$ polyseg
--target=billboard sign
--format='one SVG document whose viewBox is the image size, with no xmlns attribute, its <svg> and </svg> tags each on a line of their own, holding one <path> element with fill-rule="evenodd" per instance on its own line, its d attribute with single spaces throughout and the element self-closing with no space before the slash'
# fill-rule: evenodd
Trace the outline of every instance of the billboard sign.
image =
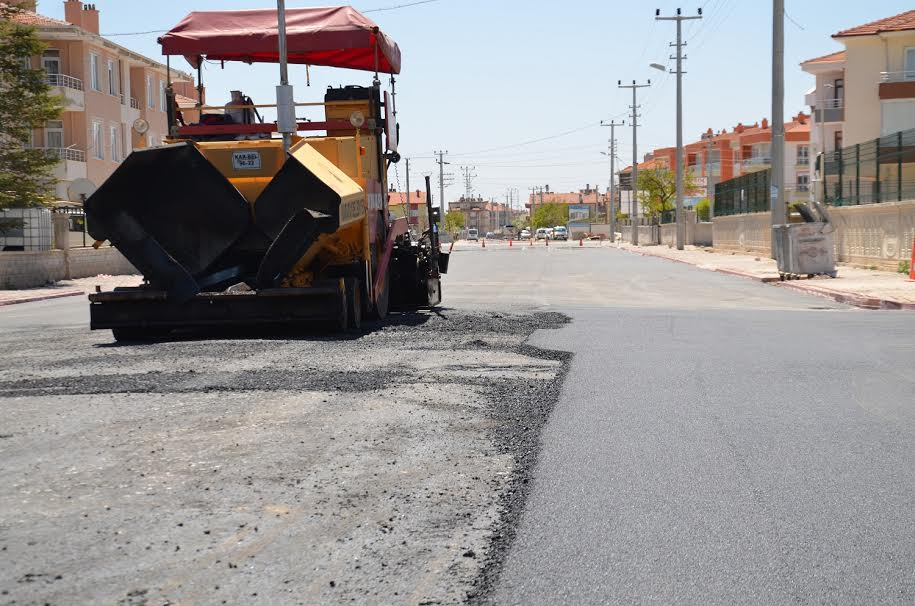
<svg viewBox="0 0 915 606">
<path fill-rule="evenodd" d="M 587 223 L 590 219 L 590 205 L 569 205 L 569 223 Z"/>
</svg>

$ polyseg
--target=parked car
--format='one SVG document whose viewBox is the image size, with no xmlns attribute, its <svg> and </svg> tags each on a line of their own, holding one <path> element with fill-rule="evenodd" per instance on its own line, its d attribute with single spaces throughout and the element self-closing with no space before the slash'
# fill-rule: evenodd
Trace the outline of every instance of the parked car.
<svg viewBox="0 0 915 606">
<path fill-rule="evenodd" d="M 520 232 L 519 239 L 527 239 L 527 240 L 531 239 L 532 235 L 531 231 L 528 229 L 524 229 Z"/>
<path fill-rule="evenodd" d="M 566 227 L 562 226 L 557 226 L 553 228 L 553 239 L 567 241 L 568 239 L 568 232 Z"/>
<path fill-rule="evenodd" d="M 551 237 L 551 228 L 538 228 L 535 233 L 535 240 L 549 240 Z"/>
<path fill-rule="evenodd" d="M 496 238 L 496 234 L 493 232 L 486 232 L 485 238 L 488 239 L 494 239 Z"/>
<path fill-rule="evenodd" d="M 478 241 L 479 237 L 478 229 L 474 228 L 469 228 L 467 234 L 467 240 L 472 241 Z"/>
</svg>

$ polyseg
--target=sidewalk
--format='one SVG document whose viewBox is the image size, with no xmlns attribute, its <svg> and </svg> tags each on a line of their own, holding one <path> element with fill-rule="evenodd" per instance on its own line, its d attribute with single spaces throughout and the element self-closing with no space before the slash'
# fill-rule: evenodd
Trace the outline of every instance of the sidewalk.
<svg viewBox="0 0 915 606">
<path fill-rule="evenodd" d="M 664 246 L 634 246 L 624 243 L 619 248 L 641 255 L 659 257 L 713 271 L 730 274 L 822 296 L 844 303 L 868 309 L 898 309 L 915 310 L 915 282 L 908 282 L 906 274 L 862 269 L 840 264 L 837 278 L 819 277 L 807 280 L 780 281 L 775 260 L 766 257 L 747 253 L 735 253 L 699 247 L 688 246 L 682 251 Z"/>
<path fill-rule="evenodd" d="M 49 286 L 17 290 L 0 290 L 0 306 L 31 302 L 66 297 L 86 295 L 95 291 L 96 284 L 103 290 L 110 290 L 117 286 L 135 286 L 140 284 L 142 277 L 135 275 L 122 275 L 118 276 L 101 275 L 93 277 L 61 281 Z"/>
</svg>

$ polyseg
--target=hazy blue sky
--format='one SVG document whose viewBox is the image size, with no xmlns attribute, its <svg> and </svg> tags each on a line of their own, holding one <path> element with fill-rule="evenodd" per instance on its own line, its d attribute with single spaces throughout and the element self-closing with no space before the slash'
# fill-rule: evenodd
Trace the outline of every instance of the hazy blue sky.
<svg viewBox="0 0 915 606">
<path fill-rule="evenodd" d="M 653 88 L 640 90 L 642 124 L 639 134 L 639 154 L 675 143 L 675 77 L 647 67 L 652 61 L 670 64 L 668 43 L 675 38 L 675 23 L 654 21 L 654 8 L 671 15 L 678 5 L 689 15 L 702 5 L 706 18 L 684 24 L 688 58 L 684 80 L 684 140 L 693 141 L 707 128 L 730 128 L 738 122 L 752 123 L 770 114 L 771 1 L 765 0 L 698 0 L 689 6 L 670 0 L 647 3 L 588 0 L 436 0 L 425 4 L 368 13 L 399 44 L 403 55 L 403 72 L 398 78 L 398 106 L 402 138 L 401 153 L 412 158 L 412 184 L 419 184 L 422 174 L 438 170 L 431 157 L 434 149 L 448 149 L 455 183 L 445 191 L 448 201 L 464 192 L 460 166 L 476 166 L 475 192 L 502 201 L 508 188 L 518 188 L 523 198 L 532 185 L 549 184 L 554 191 L 574 191 L 589 183 L 607 187 L 610 163 L 599 152 L 606 149 L 610 129 L 598 126 L 601 120 L 626 118 L 631 92 L 617 89 L 617 81 L 652 80 Z M 815 0 L 786 0 L 786 116 L 804 109 L 804 94 L 814 83 L 797 65 L 803 60 L 841 49 L 830 36 L 836 31 L 912 9 L 911 2 L 892 0 L 857 2 Z M 276 6 L 272 0 L 93 0 L 101 12 L 102 34 L 167 30 L 192 10 L 217 10 Z M 241 88 L 258 102 L 271 103 L 278 77 L 277 66 L 228 64 L 225 70 L 208 65 L 204 78 L 211 103 L 225 102 L 230 89 Z M 311 87 L 306 89 L 304 67 L 295 66 L 290 70 L 298 101 L 318 101 L 328 84 L 370 84 L 372 74 L 317 67 L 311 69 Z M 112 37 L 121 44 L 152 57 L 159 57 L 157 33 Z M 617 129 L 620 156 L 627 165 L 632 157 L 631 129 Z M 355 7 L 365 11 L 410 3 L 416 0 L 362 0 Z M 40 0 L 39 12 L 62 19 L 63 1 Z M 289 7 L 327 5 L 331 2 L 286 1 Z M 189 69 L 183 59 L 175 59 L 174 66 Z M 403 162 L 398 175 L 403 186 Z"/>
</svg>

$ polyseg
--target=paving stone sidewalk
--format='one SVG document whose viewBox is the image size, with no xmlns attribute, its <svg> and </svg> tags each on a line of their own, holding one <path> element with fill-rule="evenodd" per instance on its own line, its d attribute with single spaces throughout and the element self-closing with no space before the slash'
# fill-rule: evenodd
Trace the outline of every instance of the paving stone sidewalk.
<svg viewBox="0 0 915 606">
<path fill-rule="evenodd" d="M 633 246 L 629 244 L 618 244 L 620 248 L 639 254 L 663 258 L 718 272 L 741 276 L 779 286 L 808 292 L 860 307 L 872 309 L 902 309 L 915 310 L 915 282 L 907 281 L 908 275 L 892 272 L 871 270 L 839 264 L 837 278 L 819 277 L 807 280 L 780 281 L 775 261 L 765 256 L 689 246 L 682 251 L 666 246 Z"/>
<path fill-rule="evenodd" d="M 141 283 L 143 277 L 136 275 L 122 275 L 116 276 L 100 275 L 98 276 L 62 281 L 46 286 L 26 289 L 12 290 L 0 290 L 0 306 L 46 300 L 64 297 L 79 296 L 94 292 L 97 285 L 103 290 L 110 290 L 117 286 L 135 286 Z"/>
</svg>

